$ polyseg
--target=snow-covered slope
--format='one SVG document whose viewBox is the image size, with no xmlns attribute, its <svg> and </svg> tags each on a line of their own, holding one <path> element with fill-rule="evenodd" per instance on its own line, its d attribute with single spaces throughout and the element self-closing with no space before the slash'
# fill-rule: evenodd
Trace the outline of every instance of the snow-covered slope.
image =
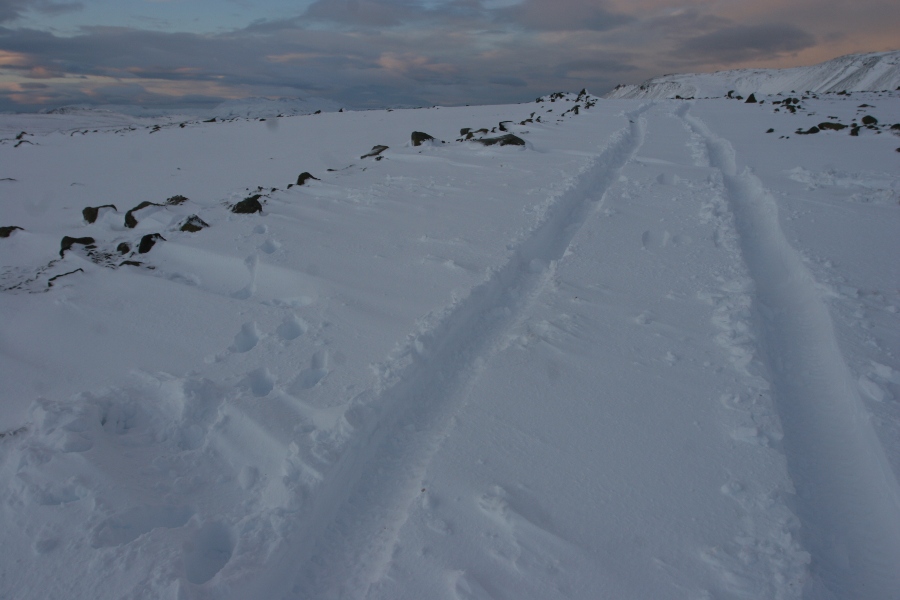
<svg viewBox="0 0 900 600">
<path fill-rule="evenodd" d="M 0 135 L 0 586 L 0 599 L 468 599 L 644 598 L 891 599 L 900 587 L 900 189 L 897 93 L 810 98 L 798 104 L 609 100 L 557 95 L 526 105 L 356 112 L 93 131 L 72 114 L 68 132 L 38 133 L 22 115 L 13 136 Z M 796 135 L 827 119 L 860 127 Z"/>
<path fill-rule="evenodd" d="M 889 52 L 848 55 L 813 66 L 784 69 L 741 69 L 709 73 L 666 75 L 650 79 L 641 84 L 619 86 L 603 97 L 611 99 L 625 99 L 701 98 L 723 97 L 730 91 L 746 96 L 752 93 L 768 95 L 805 92 L 824 93 L 896 90 L 900 85 L 900 50 Z"/>
</svg>

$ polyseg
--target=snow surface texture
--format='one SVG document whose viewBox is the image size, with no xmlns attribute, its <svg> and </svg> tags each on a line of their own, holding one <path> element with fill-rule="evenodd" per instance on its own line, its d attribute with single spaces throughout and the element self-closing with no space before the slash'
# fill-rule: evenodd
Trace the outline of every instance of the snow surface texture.
<svg viewBox="0 0 900 600">
<path fill-rule="evenodd" d="M 642 101 L 554 95 L 528 105 L 334 113 L 277 119 L 136 126 L 85 133 L 80 114 L 59 115 L 61 132 L 22 132 L 0 139 L 0 227 L 0 365 L 0 597 L 23 599 L 170 598 L 452 599 L 645 598 L 888 599 L 900 589 L 900 254 L 900 140 L 890 125 L 900 122 L 900 94 L 857 94 L 793 100 L 759 95 L 762 104 L 730 100 Z M 251 197 L 262 211 L 237 215 L 231 209 Z M 515 135 L 524 145 L 479 144 L 506 135 Z M 825 121 L 849 126 L 798 135 Z M 417 147 L 409 140 L 415 130 L 435 136 Z"/>
<path fill-rule="evenodd" d="M 605 98 L 616 99 L 672 99 L 678 96 L 685 98 L 708 98 L 723 97 L 731 91 L 743 96 L 751 94 L 828 93 L 896 90 L 900 85 L 900 50 L 896 51 L 843 56 L 811 67 L 800 67 L 785 69 L 771 69 L 735 70 L 704 74 L 681 74 L 656 77 L 637 85 L 623 85 L 606 94 Z"/>
</svg>

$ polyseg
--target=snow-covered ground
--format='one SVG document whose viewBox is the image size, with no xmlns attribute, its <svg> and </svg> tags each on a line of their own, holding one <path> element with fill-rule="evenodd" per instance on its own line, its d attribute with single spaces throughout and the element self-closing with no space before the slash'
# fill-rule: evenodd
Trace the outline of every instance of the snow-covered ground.
<svg viewBox="0 0 900 600">
<path fill-rule="evenodd" d="M 78 114 L 58 115 L 60 132 L 29 132 L 25 115 L 0 138 L 0 227 L 17 226 L 0 243 L 0 597 L 20 599 L 302 599 L 897 598 L 900 580 L 900 141 L 900 94 L 857 94 L 793 100 L 760 96 L 761 105 L 732 100 L 654 101 L 555 97 L 524 105 L 333 113 L 288 118 L 90 130 Z M 461 128 L 497 129 L 475 137 L 500 137 L 500 122 L 526 146 L 459 141 Z M 229 207 L 256 195 L 263 212 L 237 215 Z M 798 135 L 825 121 L 852 127 Z M 411 132 L 424 131 L 438 139 L 414 147 Z M 109 204 L 89 224 L 81 211 Z M 317 177 L 295 185 L 302 171 Z"/>
<path fill-rule="evenodd" d="M 655 77 L 636 85 L 619 85 L 604 97 L 615 99 L 658 99 L 723 97 L 731 91 L 746 96 L 750 94 L 825 93 L 896 90 L 900 85 L 900 49 L 895 51 L 848 55 L 836 58 L 817 65 L 780 69 L 743 69 L 706 73 L 673 74 Z"/>
</svg>

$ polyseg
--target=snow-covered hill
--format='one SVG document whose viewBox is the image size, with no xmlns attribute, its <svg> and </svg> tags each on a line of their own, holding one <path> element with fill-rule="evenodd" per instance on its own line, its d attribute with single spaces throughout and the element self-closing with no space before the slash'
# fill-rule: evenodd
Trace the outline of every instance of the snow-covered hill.
<svg viewBox="0 0 900 600">
<path fill-rule="evenodd" d="M 524 105 L 330 113 L 293 117 L 94 128 L 91 114 L 55 115 L 59 131 L 32 130 L 33 117 L 20 115 L 0 141 L 0 597 L 21 600 L 473 599 L 642 598 L 895 599 L 900 585 L 900 157 L 900 97 L 894 92 L 773 102 L 606 100 L 560 93 Z"/>
<path fill-rule="evenodd" d="M 666 75 L 650 79 L 641 84 L 618 86 L 603 97 L 610 99 L 622 99 L 705 98 L 723 97 L 730 91 L 746 96 L 752 93 L 768 95 L 805 92 L 824 93 L 896 90 L 900 85 L 900 51 L 847 55 L 813 66 L 784 69 L 741 69 L 709 73 Z"/>
</svg>

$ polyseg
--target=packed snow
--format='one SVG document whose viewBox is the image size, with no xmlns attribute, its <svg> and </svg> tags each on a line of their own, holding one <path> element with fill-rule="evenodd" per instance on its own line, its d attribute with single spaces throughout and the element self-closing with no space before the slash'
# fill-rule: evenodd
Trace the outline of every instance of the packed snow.
<svg viewBox="0 0 900 600">
<path fill-rule="evenodd" d="M 792 97 L 757 94 L 757 100 L 599 100 L 587 94 L 555 94 L 521 105 L 354 112 L 202 122 L 161 121 L 97 127 L 82 113 L 54 115 L 53 128 L 34 116 L 4 117 L 0 152 L 0 540 L 0 597 L 22 599 L 453 599 L 648 598 L 889 599 L 900 591 L 900 124 L 900 92 Z"/>
<path fill-rule="evenodd" d="M 858 54 L 839 57 L 814 66 L 783 69 L 742 69 L 703 74 L 678 74 L 656 77 L 636 85 L 619 85 L 604 97 L 619 99 L 648 99 L 705 98 L 722 97 L 731 92 L 746 96 L 750 94 L 842 93 L 851 92 L 897 90 L 900 85 L 900 50 L 888 52 Z"/>
</svg>

